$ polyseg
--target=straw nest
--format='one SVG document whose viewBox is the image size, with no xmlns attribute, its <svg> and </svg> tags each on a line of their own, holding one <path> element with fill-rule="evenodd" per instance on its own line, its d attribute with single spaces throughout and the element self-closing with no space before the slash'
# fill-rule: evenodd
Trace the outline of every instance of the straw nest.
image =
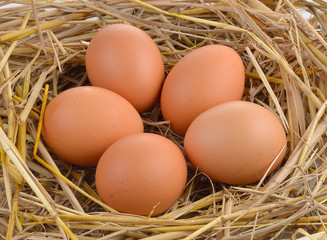
<svg viewBox="0 0 327 240">
<path fill-rule="evenodd" d="M 1 1 L 0 26 L 0 85 L 1 97 L 0 112 L 1 120 L 0 139 L 1 143 L 0 200 L 0 236 L 4 239 L 146 239 L 150 240 L 173 239 L 327 239 L 326 223 L 327 219 L 327 187 L 325 183 L 327 174 L 326 154 L 327 140 L 325 133 L 327 128 L 326 106 L 327 78 L 327 45 L 326 41 L 327 25 L 327 3 L 322 0 L 308 1 L 274 0 L 232 0 L 212 1 L 208 0 L 144 1 L 76 1 L 14 1 L 20 5 L 9 6 L 9 1 Z M 171 209 L 159 217 L 142 217 L 118 213 L 101 202 L 95 191 L 94 170 L 71 166 L 54 156 L 39 138 L 38 129 L 45 103 L 61 92 L 68 88 L 89 84 L 84 65 L 85 51 L 92 36 L 104 25 L 124 22 L 141 28 L 151 36 L 161 51 L 167 73 L 182 56 L 205 44 L 223 44 L 234 48 L 242 57 L 246 71 L 246 85 L 243 100 L 255 102 L 273 111 L 283 124 L 288 137 L 288 152 L 282 165 L 275 173 L 256 184 L 243 186 L 230 186 L 211 181 L 189 166 L 189 183 L 183 195 Z M 158 104 L 152 111 L 142 114 L 147 131 L 165 135 L 181 147 L 183 139 L 173 134 L 160 115 L 160 109 Z M 303 16 L 303 10 L 312 15 L 308 21 Z"/>
</svg>

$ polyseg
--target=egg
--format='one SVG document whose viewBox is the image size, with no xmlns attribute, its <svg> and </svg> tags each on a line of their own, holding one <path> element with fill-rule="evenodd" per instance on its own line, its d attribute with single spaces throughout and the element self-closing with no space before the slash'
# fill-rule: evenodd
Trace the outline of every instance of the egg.
<svg viewBox="0 0 327 240">
<path fill-rule="evenodd" d="M 274 171 L 281 163 L 285 155 L 287 147 L 286 134 L 280 122 L 275 115 L 263 107 L 250 102 L 240 101 L 233 101 L 213 107 L 199 115 L 191 124 L 186 133 L 184 141 L 184 146 L 185 152 L 190 162 L 197 168 L 211 178 L 217 181 L 229 184 L 248 184 L 253 183 L 261 179 L 268 170 L 268 175 Z"/>
<path fill-rule="evenodd" d="M 241 100 L 244 88 L 245 75 L 242 60 L 236 51 L 229 47 L 222 45 L 209 45 L 197 49 L 184 56 L 170 71 L 163 85 L 161 97 L 161 108 L 163 116 L 165 120 L 170 120 L 170 127 L 176 133 L 183 136 L 191 122 L 202 112 L 216 105 L 226 102 L 236 100 Z"/>
<path fill-rule="evenodd" d="M 110 146 L 103 154 L 96 168 L 96 189 L 103 202 L 104 202 L 118 211 L 126 213 L 149 216 L 155 216 L 164 212 L 173 205 L 183 192 L 186 183 L 187 175 L 187 168 L 184 156 L 180 149 L 170 140 L 162 136 L 151 133 L 138 133 L 122 138 Z"/>
<path fill-rule="evenodd" d="M 94 35 L 87 49 L 85 62 L 87 74 L 92 85 L 105 88 L 117 93 L 129 101 L 139 112 L 143 112 L 151 108 L 158 100 L 165 75 L 163 62 L 160 51 L 155 43 L 150 36 L 140 29 L 136 27 L 126 24 L 112 24 L 103 28 Z"/>
<path fill-rule="evenodd" d="M 122 97 L 115 93 L 106 89 L 92 86 L 83 86 L 69 89 L 54 97 L 47 106 L 45 111 L 42 131 L 42 135 L 49 148 L 59 157 L 66 161 L 76 165 L 85 166 L 95 166 L 103 153 L 112 143 L 121 138 L 131 134 L 143 132 L 143 123 L 139 114 L 131 104 Z"/>
</svg>

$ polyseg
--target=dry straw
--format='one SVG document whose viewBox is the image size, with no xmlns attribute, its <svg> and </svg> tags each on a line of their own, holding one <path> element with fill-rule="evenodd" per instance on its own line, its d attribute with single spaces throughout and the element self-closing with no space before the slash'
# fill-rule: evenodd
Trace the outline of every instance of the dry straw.
<svg viewBox="0 0 327 240">
<path fill-rule="evenodd" d="M 307 1 L 209 0 L 143 1 L 137 0 L 83 1 L 1 1 L 0 6 L 0 90 L 1 94 L 0 117 L 1 166 L 0 171 L 0 239 L 146 239 L 150 240 L 171 239 L 327 239 L 327 188 L 326 184 L 327 170 L 326 156 L 327 138 L 326 94 L 327 90 L 327 3 L 321 0 Z M 206 176 L 198 173 L 189 165 L 189 183 L 183 195 L 171 209 L 159 217 L 144 217 L 122 214 L 102 203 L 95 191 L 94 170 L 71 166 L 59 159 L 48 150 L 40 138 L 40 131 L 45 104 L 59 93 L 68 88 L 89 84 L 84 66 L 85 50 L 93 35 L 103 26 L 114 23 L 132 24 L 144 30 L 153 38 L 162 53 L 167 73 L 180 58 L 194 49 L 207 44 L 223 44 L 234 48 L 242 57 L 246 71 L 246 84 L 243 99 L 265 106 L 279 118 L 288 136 L 288 151 L 282 166 L 272 175 L 255 184 L 243 186 L 230 186 L 210 181 Z M 142 114 L 147 131 L 164 135 L 182 148 L 182 139 L 169 130 L 168 121 L 163 121 L 158 104 L 152 111 Z M 302 17 L 305 10 L 309 18 Z"/>
</svg>

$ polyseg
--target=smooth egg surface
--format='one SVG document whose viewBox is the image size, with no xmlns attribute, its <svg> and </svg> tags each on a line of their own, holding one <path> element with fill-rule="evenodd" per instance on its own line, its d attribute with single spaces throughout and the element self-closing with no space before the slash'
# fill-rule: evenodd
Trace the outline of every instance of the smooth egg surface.
<svg viewBox="0 0 327 240">
<path fill-rule="evenodd" d="M 204 111 L 216 105 L 229 101 L 236 100 L 240 100 L 242 96 L 244 88 L 245 75 L 242 60 L 236 51 L 229 47 L 221 45 L 209 45 L 197 49 L 189 53 L 179 60 L 169 73 L 164 83 L 161 96 L 161 108 L 163 116 L 165 120 L 170 120 L 170 126 L 174 132 L 183 137 L 188 127 L 197 116 Z"/>
<path fill-rule="evenodd" d="M 285 155 L 287 147 L 286 135 L 280 122 L 275 115 L 263 107 L 250 102 L 240 101 L 233 101 L 216 106 L 200 114 L 192 123 L 186 133 L 184 143 L 185 152 L 190 162 L 202 172 L 206 174 L 211 178 L 217 181 L 230 184 L 247 184 L 255 182 L 261 179 L 269 169 L 268 175 L 274 171 L 281 163 Z"/>
<path fill-rule="evenodd" d="M 96 33 L 92 39 L 87 49 L 85 63 L 88 76 L 92 85 L 106 88 L 115 92 L 127 99 L 139 112 L 144 112 L 153 106 L 158 100 L 165 75 L 163 62 L 160 51 L 155 43 L 150 36 L 140 29 L 136 27 L 126 24 L 113 24 L 105 27 Z"/>
<path fill-rule="evenodd" d="M 162 136 L 150 133 L 139 133 L 122 138 L 110 146 L 101 157 L 96 169 L 96 187 L 99 195 L 104 202 L 118 211 L 127 213 L 147 216 L 151 214 L 153 216 L 159 215 L 169 209 L 176 201 L 180 196 L 185 187 L 187 176 L 187 168 L 184 156 L 180 149 L 170 140 Z"/>
<path fill-rule="evenodd" d="M 112 143 L 121 138 L 131 134 L 143 132 L 143 123 L 139 114 L 131 104 L 122 97 L 115 93 L 106 89 L 92 86 L 83 86 L 69 89 L 59 94 L 47 105 L 44 116 L 42 135 L 47 145 L 57 156 L 70 163 L 82 166 L 95 166 L 103 153 Z"/>
</svg>

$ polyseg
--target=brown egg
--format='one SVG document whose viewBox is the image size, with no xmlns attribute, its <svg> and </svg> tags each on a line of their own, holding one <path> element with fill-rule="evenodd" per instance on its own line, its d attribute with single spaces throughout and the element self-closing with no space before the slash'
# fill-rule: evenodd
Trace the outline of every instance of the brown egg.
<svg viewBox="0 0 327 240">
<path fill-rule="evenodd" d="M 87 49 L 85 63 L 88 76 L 92 85 L 106 88 L 115 92 L 127 99 L 139 112 L 144 112 L 153 106 L 158 100 L 164 78 L 164 67 L 162 58 L 159 50 L 154 41 L 143 31 L 136 27 L 125 24 L 114 24 L 105 27 L 95 34 L 90 43 Z"/>
<path fill-rule="evenodd" d="M 225 102 L 236 100 L 240 100 L 243 94 L 245 77 L 244 69 L 242 61 L 239 55 L 231 48 L 221 45 L 209 45 L 195 50 L 185 56 L 174 66 L 168 75 L 164 83 L 161 96 L 161 107 L 163 116 L 165 120 L 170 120 L 170 125 L 173 131 L 180 135 L 184 136 L 188 127 L 197 116 L 204 111 L 212 107 Z"/>
<path fill-rule="evenodd" d="M 135 108 L 126 100 L 117 94 L 106 89 L 90 86 L 78 87 L 67 90 L 55 97 L 48 105 L 45 110 L 42 135 L 46 143 L 55 154 L 64 160 L 73 164 L 84 166 L 95 166 L 103 153 L 113 142 L 125 136 L 136 133 L 143 132 L 143 125 L 142 120 Z"/>
<path fill-rule="evenodd" d="M 220 182 L 231 184 L 247 184 L 255 182 L 261 179 L 269 168 L 269 174 L 273 172 L 281 163 L 286 153 L 286 136 L 283 127 L 277 118 L 268 110 L 254 103 L 242 101 L 235 101 L 219 105 L 208 110 L 199 115 L 192 123 L 186 133 L 184 144 L 185 152 L 190 162 L 202 172 L 206 174 L 211 178 Z M 273 163 L 272 167 L 269 167 Z"/>
<path fill-rule="evenodd" d="M 96 173 L 96 187 L 100 197 L 108 205 L 121 212 L 140 215 L 158 215 L 169 209 L 176 201 L 180 196 L 185 186 L 187 177 L 187 168 L 185 159 L 180 149 L 170 140 L 159 135 L 148 133 L 141 133 L 128 136 L 119 140 L 110 146 L 102 156 L 97 166 Z"/>
</svg>

